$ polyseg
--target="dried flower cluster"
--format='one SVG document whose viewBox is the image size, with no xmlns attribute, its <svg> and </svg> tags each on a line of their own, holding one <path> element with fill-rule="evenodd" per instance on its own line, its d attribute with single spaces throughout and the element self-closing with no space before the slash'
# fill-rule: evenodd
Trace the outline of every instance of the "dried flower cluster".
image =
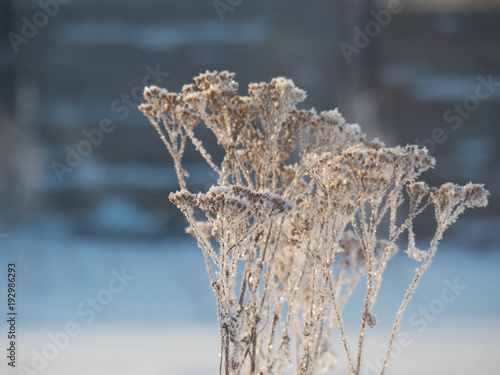
<svg viewBox="0 0 500 375">
<path fill-rule="evenodd" d="M 170 195 L 170 199 L 185 215 L 189 223 L 189 231 L 196 239 L 203 253 L 217 302 L 221 344 L 220 375 L 280 374 L 291 366 L 296 374 L 311 375 L 334 368 L 336 361 L 334 334 L 338 328 L 339 343 L 345 351 L 351 375 L 359 375 L 362 363 L 365 331 L 377 323 L 373 311 L 386 266 L 397 250 L 396 242 L 406 233 L 408 240 L 405 252 L 419 264 L 396 317 L 382 374 L 386 367 L 391 347 L 403 313 L 424 271 L 428 267 L 445 230 L 468 207 L 481 207 L 487 204 L 487 193 L 481 185 L 469 184 L 463 187 L 449 183 L 435 189 L 417 180 L 421 173 L 434 166 L 434 159 L 416 146 L 387 148 L 379 141 L 367 141 L 357 124 L 348 124 L 337 110 L 318 113 L 314 110 L 298 111 L 296 107 L 307 95 L 288 79 L 278 78 L 268 83 L 250 84 L 247 96 L 238 96 L 234 74 L 226 72 L 208 72 L 195 78 L 195 84 L 185 86 L 181 93 L 172 93 L 157 87 L 146 88 L 144 95 L 146 102 L 139 107 L 155 127 L 173 158 L 181 190 Z M 188 139 L 218 176 L 218 183 L 205 193 L 193 194 L 186 190 L 187 172 L 182 168 L 181 161 Z M 358 283 L 366 278 L 366 291 L 356 348 L 349 343 L 344 332 L 342 310 Z M 436 223 L 435 233 L 427 249 L 417 249 L 413 232 L 414 218 L 430 206 L 434 208 Z M 195 134 L 196 127 L 202 124 L 211 130 L 224 151 L 224 159 L 217 165 Z M 386 239 L 376 238 L 381 226 L 385 226 Z M 406 200 L 409 208 L 404 210 L 402 205 Z"/>
</svg>

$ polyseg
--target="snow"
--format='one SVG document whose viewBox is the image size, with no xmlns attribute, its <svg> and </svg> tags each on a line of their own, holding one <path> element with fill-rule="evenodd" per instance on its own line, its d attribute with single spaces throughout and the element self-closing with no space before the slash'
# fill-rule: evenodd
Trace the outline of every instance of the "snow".
<svg viewBox="0 0 500 375">
<path fill-rule="evenodd" d="M 172 327 L 156 327 L 107 325 L 103 326 L 95 325 L 71 340 L 65 349 L 60 351 L 57 357 L 50 361 L 46 369 L 41 372 L 53 375 L 111 375 L 115 374 L 126 375 L 214 375 L 218 373 L 218 333 L 215 328 L 202 325 L 196 325 Z M 440 325 L 424 335 L 414 336 L 411 344 L 403 348 L 401 352 L 389 365 L 388 374 L 421 375 L 494 374 L 497 367 L 497 354 L 500 349 L 497 337 L 500 333 L 500 326 L 489 321 L 481 323 L 460 320 Z M 41 352 L 44 346 L 50 343 L 45 330 L 38 330 L 24 334 L 19 359 L 21 364 L 28 365 L 32 358 L 31 349 Z M 368 337 L 367 345 L 370 358 L 376 358 L 381 352 L 379 337 Z M 373 375 L 369 365 L 362 370 L 362 375 Z M 342 363 L 338 363 L 338 374 L 347 374 Z M 8 371 L 6 375 L 15 374 L 15 371 Z M 342 355 L 342 349 L 338 347 L 338 352 Z"/>
<path fill-rule="evenodd" d="M 201 253 L 192 239 L 149 242 L 123 243 L 95 238 L 72 237 L 49 225 L 44 232 L 31 231 L 27 228 L 13 232 L 1 243 L 0 264 L 16 261 L 18 268 L 18 364 L 28 366 L 34 356 L 33 349 L 42 352 L 51 342 L 48 335 L 63 332 L 69 322 L 76 323 L 81 332 L 67 343 L 40 373 L 55 375 L 103 374 L 137 375 L 198 375 L 218 373 L 218 355 L 219 347 L 215 304 Z M 449 374 L 494 373 L 497 366 L 496 354 L 500 349 L 500 294 L 497 288 L 500 269 L 500 252 L 495 249 L 479 252 L 444 244 L 438 251 L 434 261 L 421 283 L 403 318 L 402 330 L 408 333 L 409 339 L 400 341 L 396 348 L 403 349 L 390 363 L 388 374 Z M 417 264 L 401 252 L 389 264 L 375 312 L 378 324 L 367 332 L 367 361 L 363 374 L 371 374 L 369 365 L 383 353 L 381 343 L 387 343 L 394 313 Z M 118 293 L 114 293 L 111 300 L 89 323 L 77 308 L 89 298 L 98 298 L 107 289 L 114 274 L 123 270 L 134 279 Z M 362 290 L 358 290 L 344 312 L 348 338 L 353 342 L 357 333 Z M 452 283 L 464 286 L 452 302 L 443 302 L 443 291 Z M 338 342 L 339 374 L 344 374 L 343 349 Z M 1 374 L 18 374 L 4 366 Z M 6 279 L 6 267 L 1 266 L 0 278 Z M 422 309 L 427 309 L 430 319 L 422 315 Z"/>
</svg>

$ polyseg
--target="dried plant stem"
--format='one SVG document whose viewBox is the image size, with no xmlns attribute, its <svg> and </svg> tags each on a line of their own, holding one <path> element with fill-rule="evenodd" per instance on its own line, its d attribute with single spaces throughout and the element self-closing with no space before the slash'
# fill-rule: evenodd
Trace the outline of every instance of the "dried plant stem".
<svg viewBox="0 0 500 375">
<path fill-rule="evenodd" d="M 195 137 L 193 131 L 189 129 L 190 130 L 186 130 L 186 133 L 189 138 L 195 147 L 195 148 L 200 154 L 215 173 L 220 176 L 222 173 L 218 166 L 214 163 L 211 157 L 205 149 L 202 144 L 202 142 Z"/>
<path fill-rule="evenodd" d="M 334 290 L 330 280 L 331 297 L 337 321 L 337 322 L 346 354 L 347 360 L 348 358 L 349 367 L 351 372 L 354 372 L 354 366 L 351 357 L 344 329 L 342 316 L 340 311 L 337 305 Z"/>
<path fill-rule="evenodd" d="M 423 206 L 416 210 L 416 206 L 410 213 L 405 221 L 400 225 L 398 229 L 389 235 L 389 240 L 385 248 L 381 259 L 378 268 L 377 273 L 372 300 L 372 305 L 374 304 L 380 288 L 383 274 L 387 265 L 389 255 L 391 248 L 402 232 L 410 226 L 416 216 L 417 216 L 421 213 L 432 203 L 428 200 Z"/>
<path fill-rule="evenodd" d="M 416 270 L 415 275 L 410 285 L 398 310 L 393 326 L 390 340 L 382 368 L 381 375 L 383 375 L 386 369 L 394 340 L 400 325 L 401 318 L 417 287 L 421 277 L 430 264 L 433 257 L 437 249 L 437 246 L 442 237 L 444 230 L 441 226 L 438 226 L 436 233 L 431 242 L 430 245 L 427 256 L 421 266 Z"/>
<path fill-rule="evenodd" d="M 366 324 L 369 301 L 371 291 L 371 287 L 370 282 L 367 282 L 367 288 L 364 301 L 362 313 L 360 326 L 358 338 L 358 344 L 356 361 L 356 365 L 354 369 L 354 375 L 358 375 L 360 370 L 361 363 L 362 357 L 362 353 Z"/>
<path fill-rule="evenodd" d="M 161 139 L 166 146 L 172 156 L 176 173 L 179 183 L 181 189 L 186 189 L 186 185 L 184 177 L 185 172 L 182 168 L 181 164 L 181 160 L 183 149 L 183 145 L 181 151 L 174 149 L 174 142 L 171 132 L 167 131 L 170 139 L 170 143 L 166 138 L 157 121 L 152 120 L 150 119 L 153 125 L 157 131 Z M 181 144 L 184 145 L 184 142 Z"/>
</svg>

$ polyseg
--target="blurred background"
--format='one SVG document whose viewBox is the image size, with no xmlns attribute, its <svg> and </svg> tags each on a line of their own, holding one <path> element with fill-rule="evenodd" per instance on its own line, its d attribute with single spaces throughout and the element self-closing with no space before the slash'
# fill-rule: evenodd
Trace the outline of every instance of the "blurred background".
<svg viewBox="0 0 500 375">
<path fill-rule="evenodd" d="M 30 367 L 34 349 L 42 352 L 49 333 L 60 332 L 68 322 L 76 321 L 83 332 L 42 369 L 49 374 L 209 374 L 218 371 L 215 303 L 196 243 L 184 234 L 185 220 L 167 198 L 178 187 L 171 161 L 155 130 L 137 109 L 144 85 L 156 84 L 176 92 L 201 72 L 216 70 L 234 71 L 243 95 L 248 84 L 284 75 L 309 94 L 301 108 L 323 110 L 338 107 L 348 122 L 359 123 L 365 133 L 392 146 L 410 143 L 426 146 L 437 159 L 436 169 L 423 175 L 428 184 L 482 182 L 491 193 L 489 207 L 467 212 L 447 234 L 443 246 L 409 309 L 417 312 L 439 297 L 445 281 L 458 277 L 468 288 L 432 322 L 435 327 L 422 335 L 407 321 L 415 343 L 393 362 L 402 373 L 457 374 L 491 370 L 498 350 L 500 294 L 498 290 L 499 250 L 500 151 L 498 147 L 500 108 L 500 0 L 397 1 L 371 0 L 301 1 L 297 0 L 87 1 L 67 0 L 0 0 L 0 261 L 0 277 L 5 278 L 7 262 L 18 263 L 20 363 Z M 386 341 L 391 319 L 407 284 L 404 280 L 416 266 L 403 257 L 396 258 L 397 267 L 386 275 L 387 293 L 380 307 L 381 327 L 373 336 Z M 215 181 L 194 152 L 185 158 L 193 189 L 204 189 Z M 108 282 L 125 268 L 132 281 L 110 300 L 103 300 Z M 86 299 L 100 296 L 102 304 L 93 308 L 95 316 L 81 314 L 91 303 Z M 461 349 L 463 361 L 451 366 L 448 356 Z M 436 355 L 429 371 L 418 357 Z M 418 234 L 424 238 L 430 234 L 424 219 Z M 185 354 L 197 350 L 197 361 Z M 454 337 L 458 329 L 468 333 Z"/>
</svg>

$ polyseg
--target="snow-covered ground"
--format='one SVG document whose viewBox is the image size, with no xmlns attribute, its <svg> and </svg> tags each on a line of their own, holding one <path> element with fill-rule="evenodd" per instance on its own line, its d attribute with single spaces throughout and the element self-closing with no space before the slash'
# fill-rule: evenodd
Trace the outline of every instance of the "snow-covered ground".
<svg viewBox="0 0 500 375">
<path fill-rule="evenodd" d="M 94 375 L 192 375 L 217 374 L 219 345 L 214 301 L 201 255 L 192 239 L 145 243 L 120 243 L 96 239 L 57 236 L 57 231 L 44 233 L 11 233 L 0 245 L 0 279 L 5 280 L 7 263 L 15 262 L 17 266 L 17 302 L 18 314 L 17 369 L 8 368 L 4 357 L 1 374 Z M 498 372 L 497 355 L 500 351 L 500 296 L 498 278 L 500 271 L 500 252 L 494 249 L 478 252 L 445 245 L 440 250 L 403 317 L 402 334 L 396 341 L 394 358 L 390 364 L 388 374 L 426 375 L 493 374 Z M 389 266 L 375 310 L 379 324 L 367 334 L 367 359 L 363 374 L 373 374 L 388 339 L 392 319 L 416 264 L 400 253 Z M 350 338 L 354 344 L 359 317 L 361 289 L 345 309 L 345 319 Z M 337 350 L 339 354 L 338 374 L 347 374 L 343 360 L 343 350 L 339 341 Z M 2 348 L 7 346 L 5 315 L 2 319 Z"/>
<path fill-rule="evenodd" d="M 213 326 L 201 325 L 162 326 L 116 325 L 90 326 L 77 337 L 71 340 L 67 348 L 61 351 L 40 373 L 55 375 L 201 375 L 218 375 L 218 332 Z M 443 321 L 424 334 L 414 338 L 412 344 L 404 348 L 400 355 L 391 362 L 387 374 L 416 375 L 498 374 L 498 362 L 500 327 L 497 321 L 473 319 L 453 319 L 443 316 Z M 33 358 L 32 349 L 41 352 L 50 341 L 47 337 L 47 330 L 41 329 L 23 333 L 19 346 L 19 363 L 28 366 Z M 376 358 L 383 352 L 379 345 L 380 339 L 378 335 L 367 340 L 367 348 L 370 358 Z M 363 374 L 375 374 L 372 367 L 365 366 Z M 348 374 L 341 363 L 336 374 Z M 6 371 L 1 374 L 16 374 L 16 371 Z M 339 355 L 343 354 L 339 346 Z"/>
</svg>

